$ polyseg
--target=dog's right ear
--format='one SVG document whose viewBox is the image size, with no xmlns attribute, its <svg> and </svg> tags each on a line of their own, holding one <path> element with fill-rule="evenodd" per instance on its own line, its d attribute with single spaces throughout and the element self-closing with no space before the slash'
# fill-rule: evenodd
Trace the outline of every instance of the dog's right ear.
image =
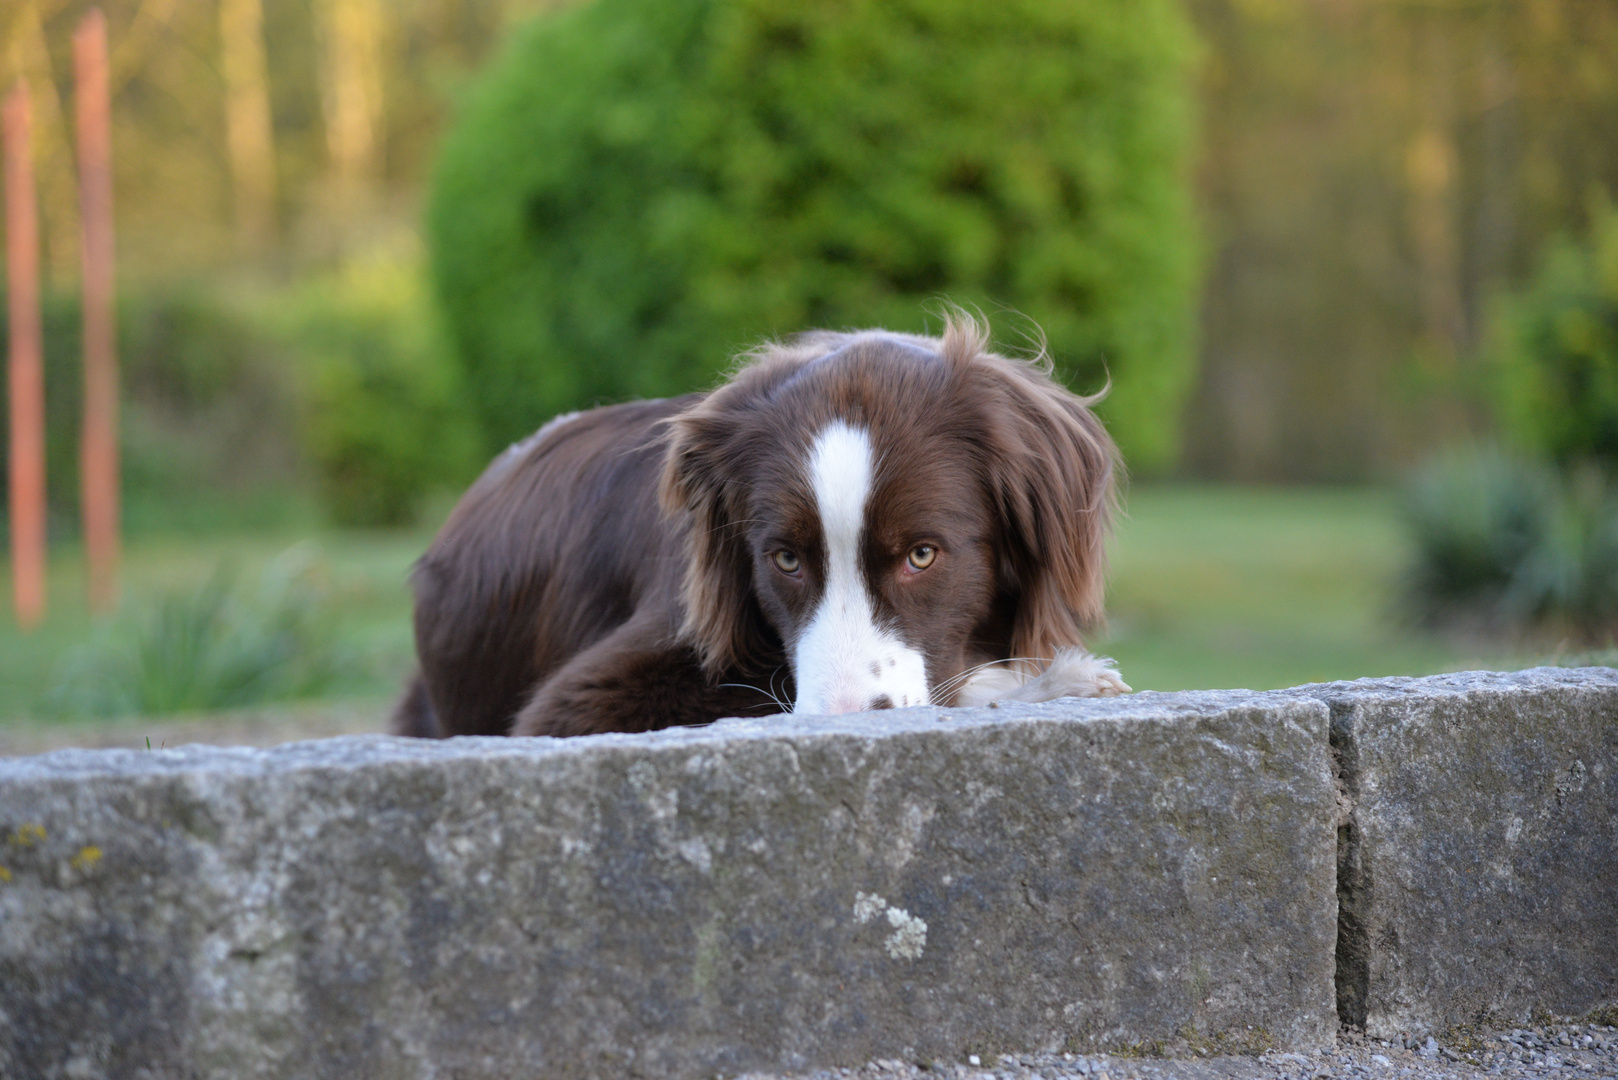
<svg viewBox="0 0 1618 1080">
<path fill-rule="evenodd" d="M 687 560 L 683 590 L 684 615 L 679 637 L 696 649 L 707 672 L 714 677 L 730 668 L 746 665 L 766 637 L 766 625 L 753 593 L 752 561 L 746 546 L 745 507 L 736 504 L 740 491 L 731 474 L 740 459 L 736 418 L 726 415 L 716 393 L 669 420 L 666 451 L 659 497 L 665 513 L 687 522 Z"/>
</svg>

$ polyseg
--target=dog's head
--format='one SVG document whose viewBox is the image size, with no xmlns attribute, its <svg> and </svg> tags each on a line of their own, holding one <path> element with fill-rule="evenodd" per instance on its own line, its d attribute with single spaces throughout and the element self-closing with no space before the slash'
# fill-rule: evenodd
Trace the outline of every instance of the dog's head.
<svg viewBox="0 0 1618 1080">
<path fill-rule="evenodd" d="M 1101 615 L 1105 540 L 1113 501 L 1115 448 L 1085 400 L 1057 385 L 1040 364 L 1013 360 L 988 352 L 986 329 L 957 314 L 939 339 L 879 332 L 814 334 L 754 351 L 726 384 L 672 421 L 661 495 L 665 510 L 690 520 L 683 634 L 713 673 L 750 665 L 775 640 L 784 645 L 796 686 L 794 710 L 818 714 L 952 701 L 964 673 L 977 664 L 1014 657 L 1042 660 L 1080 644 L 1081 626 Z"/>
</svg>

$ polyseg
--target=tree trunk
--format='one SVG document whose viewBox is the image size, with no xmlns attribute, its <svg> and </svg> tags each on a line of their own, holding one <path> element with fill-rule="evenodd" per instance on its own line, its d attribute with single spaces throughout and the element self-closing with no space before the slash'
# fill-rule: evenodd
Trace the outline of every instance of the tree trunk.
<svg viewBox="0 0 1618 1080">
<path fill-rule="evenodd" d="M 276 169 L 273 142 L 272 117 L 263 34 L 262 0 L 219 0 L 221 63 L 225 88 L 225 119 L 233 190 L 235 226 L 239 245 L 246 252 L 262 250 L 273 237 L 275 225 Z"/>
<path fill-rule="evenodd" d="M 322 0 L 319 8 L 324 49 L 322 100 L 329 157 L 339 191 L 352 193 L 378 179 L 381 169 L 383 98 L 381 55 L 382 14 L 376 0 Z"/>
</svg>

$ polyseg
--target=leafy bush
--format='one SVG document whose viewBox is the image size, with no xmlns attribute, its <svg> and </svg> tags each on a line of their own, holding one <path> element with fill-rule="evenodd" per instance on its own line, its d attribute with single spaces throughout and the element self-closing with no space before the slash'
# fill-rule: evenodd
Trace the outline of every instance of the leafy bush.
<svg viewBox="0 0 1618 1080">
<path fill-rule="evenodd" d="M 1497 407 L 1505 428 L 1521 447 L 1564 463 L 1593 459 L 1618 466 L 1618 211 L 1602 200 L 1593 206 L 1589 236 L 1580 243 L 1563 238 L 1550 245 L 1527 291 L 1504 302 L 1496 325 Z"/>
<path fill-rule="evenodd" d="M 1530 550 L 1519 569 L 1510 598 L 1515 612 L 1524 620 L 1568 629 L 1584 641 L 1608 640 L 1618 624 L 1618 492 L 1597 470 L 1586 467 L 1560 482 L 1538 544 Z"/>
<path fill-rule="evenodd" d="M 340 666 L 327 616 L 325 576 L 306 550 L 293 549 L 271 566 L 254 592 L 239 588 L 229 570 L 217 570 L 199 589 L 166 593 L 105 630 L 99 641 L 66 656 L 44 701 L 44 713 L 61 716 L 161 715 L 312 696 L 329 686 Z"/>
<path fill-rule="evenodd" d="M 120 432 L 126 525 L 132 530 L 280 525 L 297 516 L 313 479 L 330 518 L 346 525 L 398 524 L 411 519 L 423 497 L 438 487 L 460 485 L 474 466 L 478 437 L 461 391 L 459 373 L 437 327 L 422 279 L 420 257 L 390 251 L 280 289 L 232 292 L 214 286 L 174 285 L 121 299 L 118 336 L 122 400 Z M 47 482 L 53 532 L 71 533 L 78 518 L 78 444 L 82 394 L 80 310 L 76 298 L 57 296 L 45 301 Z M 6 410 L 0 406 L 0 467 L 4 466 Z"/>
<path fill-rule="evenodd" d="M 1406 586 L 1413 612 L 1427 623 L 1461 623 L 1492 631 L 1534 629 L 1574 634 L 1584 641 L 1597 641 L 1618 627 L 1618 492 L 1591 466 L 1564 477 L 1548 467 L 1488 449 L 1447 454 L 1420 473 L 1408 491 L 1404 510 L 1415 541 L 1415 558 Z"/>
<path fill-rule="evenodd" d="M 810 327 L 878 324 L 919 331 L 928 299 L 1015 308 L 1042 326 L 1066 376 L 1085 389 L 1115 382 L 1104 412 L 1136 467 L 1164 465 L 1174 453 L 1180 408 L 1193 376 L 1188 337 L 1195 250 L 1186 187 L 1191 33 L 1173 0 L 874 0 L 826 5 L 773 0 L 601 0 L 528 25 L 473 89 L 440 158 L 428 213 L 432 271 L 485 433 L 496 442 L 521 437 L 549 414 L 607 399 L 682 392 L 708 383 L 740 345 Z"/>
<path fill-rule="evenodd" d="M 463 402 L 459 375 L 435 326 L 416 265 L 409 258 L 375 258 L 350 264 L 339 271 L 304 283 L 278 304 L 272 320 L 283 342 L 296 353 L 302 376 L 302 443 L 319 479 L 323 503 L 332 519 L 346 525 L 392 525 L 412 520 L 423 497 L 436 487 L 457 485 L 467 479 L 478 449 L 475 427 Z"/>
<path fill-rule="evenodd" d="M 1419 473 L 1411 484 L 1404 505 L 1405 516 L 1413 531 L 1418 558 L 1412 569 L 1411 590 L 1426 614 L 1436 617 L 1461 609 L 1498 606 L 1528 554 L 1539 543 L 1550 513 L 1553 478 L 1548 471 L 1493 450 L 1450 452 Z"/>
</svg>

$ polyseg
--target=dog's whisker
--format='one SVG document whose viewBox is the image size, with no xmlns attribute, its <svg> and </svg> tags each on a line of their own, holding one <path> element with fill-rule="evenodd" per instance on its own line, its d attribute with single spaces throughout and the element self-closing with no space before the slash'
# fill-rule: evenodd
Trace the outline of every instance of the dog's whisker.
<svg viewBox="0 0 1618 1080">
<path fill-rule="evenodd" d="M 723 688 L 740 688 L 752 690 L 759 693 L 784 710 L 790 711 L 789 707 L 772 691 L 745 683 L 726 683 L 718 685 Z"/>
<path fill-rule="evenodd" d="M 1031 677 L 1036 677 L 1040 665 L 1049 661 L 1033 657 L 1010 657 L 989 661 L 966 669 L 940 684 L 934 691 L 934 696 L 942 696 L 952 692 L 980 671 L 1000 664 L 1023 663 L 1033 665 L 1035 670 Z"/>
<path fill-rule="evenodd" d="M 947 692 L 967 680 L 980 671 L 999 664 L 1006 663 L 1015 658 L 1009 658 L 1005 660 L 992 660 L 967 668 L 939 684 L 934 691 L 940 693 Z"/>
<path fill-rule="evenodd" d="M 718 684 L 719 688 L 736 688 L 752 690 L 779 704 L 779 699 L 771 692 L 763 688 L 744 683 L 723 683 Z"/>
</svg>

